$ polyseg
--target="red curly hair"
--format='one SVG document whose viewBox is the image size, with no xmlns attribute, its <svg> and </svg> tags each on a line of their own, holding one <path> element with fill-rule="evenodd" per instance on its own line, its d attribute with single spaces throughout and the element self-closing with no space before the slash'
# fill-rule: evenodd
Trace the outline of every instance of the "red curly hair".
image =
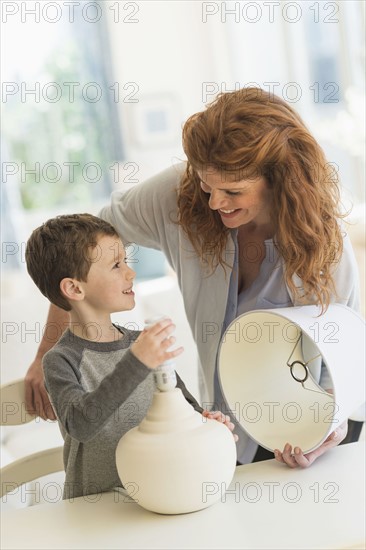
<svg viewBox="0 0 366 550">
<path fill-rule="evenodd" d="M 188 119 L 183 128 L 183 147 L 188 159 L 186 171 L 182 179 L 178 194 L 179 224 L 183 227 L 199 257 L 214 270 L 219 264 L 225 266 L 224 255 L 229 229 L 224 226 L 218 213 L 208 206 L 208 195 L 201 189 L 198 171 L 208 167 L 237 180 L 263 176 L 273 192 L 272 221 L 276 227 L 275 244 L 285 263 L 285 280 L 292 293 L 304 303 L 319 303 L 323 309 L 328 306 L 334 285 L 331 273 L 332 265 L 338 262 L 342 254 L 343 242 L 339 221 L 343 216 L 340 210 L 340 197 L 337 174 L 327 161 L 321 148 L 309 131 L 298 114 L 282 99 L 259 88 L 245 88 L 238 91 L 222 93 L 203 111 L 195 114 Z M 294 285 L 293 278 L 295 274 L 303 281 L 303 293 Z"/>
</svg>

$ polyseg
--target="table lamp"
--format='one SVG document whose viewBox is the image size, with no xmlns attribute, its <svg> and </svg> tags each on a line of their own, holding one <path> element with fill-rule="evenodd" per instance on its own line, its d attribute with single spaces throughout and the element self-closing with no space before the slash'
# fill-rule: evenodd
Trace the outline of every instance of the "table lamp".
<svg viewBox="0 0 366 550">
<path fill-rule="evenodd" d="M 232 433 L 225 425 L 215 420 L 205 418 L 189 404 L 176 384 L 174 362 L 169 361 L 154 370 L 156 390 L 153 395 L 152 403 L 145 417 L 139 425 L 126 433 L 118 443 L 116 451 L 116 464 L 118 473 L 122 483 L 129 495 L 145 509 L 162 514 L 178 514 L 192 512 L 208 507 L 221 498 L 223 489 L 228 487 L 233 477 L 236 465 L 236 447 Z"/>
<path fill-rule="evenodd" d="M 240 316 L 231 323 L 225 332 L 220 345 L 218 363 L 219 379 L 228 407 L 249 436 L 267 450 L 283 449 L 286 443 L 300 447 L 305 454 L 314 450 L 365 401 L 365 322 L 356 312 L 341 304 L 331 304 L 323 314 L 317 305 L 251 311 Z M 330 378 L 325 389 L 319 385 L 321 364 L 327 369 Z"/>
</svg>

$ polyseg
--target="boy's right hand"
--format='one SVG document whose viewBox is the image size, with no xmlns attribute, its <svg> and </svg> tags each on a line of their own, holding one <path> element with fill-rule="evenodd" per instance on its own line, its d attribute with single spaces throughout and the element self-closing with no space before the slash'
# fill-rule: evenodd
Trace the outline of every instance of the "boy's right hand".
<svg viewBox="0 0 366 550">
<path fill-rule="evenodd" d="M 175 326 L 172 322 L 172 319 L 162 319 L 162 320 L 143 330 L 131 347 L 131 352 L 143 363 L 149 368 L 153 369 L 162 364 L 162 363 L 179 355 L 183 352 L 184 348 L 180 347 L 171 351 L 167 351 L 175 342 L 175 337 L 170 335 L 175 330 Z"/>
</svg>

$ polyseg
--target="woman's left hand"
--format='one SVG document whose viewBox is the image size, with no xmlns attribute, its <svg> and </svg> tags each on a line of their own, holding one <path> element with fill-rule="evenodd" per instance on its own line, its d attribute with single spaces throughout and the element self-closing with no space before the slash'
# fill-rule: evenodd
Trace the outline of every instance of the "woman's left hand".
<svg viewBox="0 0 366 550">
<path fill-rule="evenodd" d="M 292 453 L 292 447 L 288 442 L 285 446 L 283 451 L 276 449 L 274 450 L 275 458 L 278 461 L 286 464 L 292 468 L 300 467 L 305 468 L 309 467 L 315 460 L 329 449 L 339 445 L 347 435 L 348 427 L 348 421 L 345 421 L 333 432 L 329 436 L 316 450 L 304 455 L 299 447 L 295 447 Z"/>
</svg>

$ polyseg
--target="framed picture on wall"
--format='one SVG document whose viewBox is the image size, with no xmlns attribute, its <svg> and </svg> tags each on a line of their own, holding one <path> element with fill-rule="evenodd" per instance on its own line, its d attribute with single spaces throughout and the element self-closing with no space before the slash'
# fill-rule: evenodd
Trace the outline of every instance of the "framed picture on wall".
<svg viewBox="0 0 366 550">
<path fill-rule="evenodd" d="M 172 93 L 164 93 L 162 94 L 156 94 L 140 96 L 138 102 L 132 103 L 128 106 L 131 136 L 134 144 L 139 147 L 151 147 L 163 145 L 173 145 L 181 140 L 181 108 L 180 103 L 176 95 Z"/>
</svg>

